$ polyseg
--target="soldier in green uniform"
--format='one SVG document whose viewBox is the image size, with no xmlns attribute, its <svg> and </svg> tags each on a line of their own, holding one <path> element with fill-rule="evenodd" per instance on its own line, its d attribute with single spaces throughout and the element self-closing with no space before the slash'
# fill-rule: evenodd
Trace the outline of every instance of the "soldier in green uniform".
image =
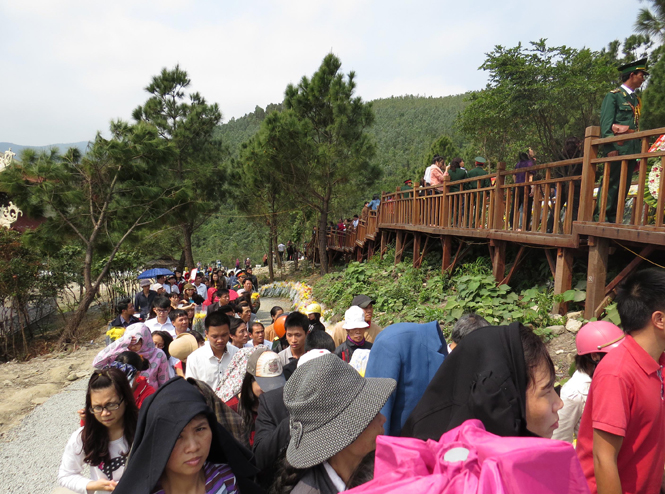
<svg viewBox="0 0 665 494">
<path fill-rule="evenodd" d="M 646 58 L 618 67 L 621 74 L 622 85 L 606 95 L 602 103 L 600 119 L 601 138 L 633 133 L 639 131 L 639 120 L 641 109 L 641 101 L 636 92 L 649 74 L 646 69 L 647 59 Z M 610 172 L 605 221 L 615 223 L 616 219 L 619 188 L 621 177 L 621 161 L 609 163 Z M 620 141 L 604 145 L 604 151 L 608 157 L 641 153 L 641 143 L 639 139 L 631 141 Z M 626 196 L 630 185 L 630 181 L 636 164 L 636 160 L 630 160 L 627 167 L 628 181 L 626 188 Z M 597 211 L 599 211 L 600 197 L 597 203 Z M 602 181 L 599 190 L 602 191 Z M 623 218 L 618 218 L 620 224 Z"/>
<path fill-rule="evenodd" d="M 399 190 L 402 191 L 408 191 L 410 192 L 400 194 L 400 198 L 403 199 L 407 199 L 412 198 L 413 184 L 412 179 L 408 179 L 404 181 L 404 185 L 400 186 Z"/>
<path fill-rule="evenodd" d="M 479 177 L 487 175 L 488 173 L 484 168 L 486 161 L 484 157 L 477 156 L 474 161 L 475 161 L 475 167 L 467 173 L 467 178 Z M 480 188 L 490 187 L 491 183 L 490 178 L 479 180 L 480 184 Z M 467 184 L 469 189 L 476 189 L 478 182 L 474 181 Z"/>
</svg>

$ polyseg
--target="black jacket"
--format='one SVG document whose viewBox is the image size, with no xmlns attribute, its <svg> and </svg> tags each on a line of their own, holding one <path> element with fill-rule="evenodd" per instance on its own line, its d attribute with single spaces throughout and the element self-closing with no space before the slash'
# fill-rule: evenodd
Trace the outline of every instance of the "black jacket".
<svg viewBox="0 0 665 494">
<path fill-rule="evenodd" d="M 255 423 L 255 432 L 253 449 L 257 467 L 262 471 L 259 476 L 260 482 L 263 486 L 271 485 L 275 477 L 280 458 L 288 446 L 290 439 L 289 414 L 283 400 L 283 387 L 262 394 L 259 398 L 258 414 Z"/>
<path fill-rule="evenodd" d="M 324 331 L 326 330 L 325 325 L 319 321 L 310 321 L 307 331 L 307 333 L 309 333 L 315 330 L 320 330 Z"/>
<path fill-rule="evenodd" d="M 442 434 L 460 425 L 467 419 L 480 419 L 488 432 L 501 436 L 533 436 L 526 429 L 526 398 L 527 372 L 520 335 L 520 323 L 513 323 L 508 326 L 479 328 L 467 335 L 446 358 L 428 386 L 423 396 L 407 420 L 401 432 L 401 436 L 439 440 Z"/>
<path fill-rule="evenodd" d="M 135 436 L 126 468 L 114 492 L 118 494 L 150 494 L 157 484 L 165 468 L 178 436 L 191 419 L 202 413 L 207 416 L 212 429 L 213 436 L 209 455 L 206 461 L 214 463 L 227 463 L 235 475 L 239 491 L 244 494 L 261 493 L 265 492 L 251 480 L 258 472 L 252 461 L 252 454 L 242 446 L 218 423 L 214 414 L 197 388 L 180 377 L 175 377 L 162 386 L 144 401 L 141 407 Z"/>
<path fill-rule="evenodd" d="M 346 362 L 350 362 L 353 354 L 356 349 L 365 349 L 370 350 L 372 347 L 372 343 L 365 341 L 363 345 L 358 345 L 347 338 L 347 339 L 336 348 L 334 353 L 339 357 Z"/>
<path fill-rule="evenodd" d="M 123 327 L 125 328 L 130 325 L 136 323 L 141 322 L 141 320 L 133 316 L 131 316 L 129 321 L 124 324 L 123 323 L 119 314 L 110 324 L 111 327 Z"/>
</svg>

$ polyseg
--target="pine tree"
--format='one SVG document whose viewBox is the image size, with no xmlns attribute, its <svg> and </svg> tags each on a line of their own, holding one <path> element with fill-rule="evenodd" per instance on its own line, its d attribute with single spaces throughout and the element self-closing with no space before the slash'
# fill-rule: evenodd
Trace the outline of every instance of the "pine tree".
<svg viewBox="0 0 665 494">
<path fill-rule="evenodd" d="M 648 85 L 644 92 L 643 99 L 643 112 L 640 124 L 640 129 L 644 130 L 662 127 L 665 127 L 665 57 L 661 56 L 660 59 L 651 70 Z"/>
</svg>

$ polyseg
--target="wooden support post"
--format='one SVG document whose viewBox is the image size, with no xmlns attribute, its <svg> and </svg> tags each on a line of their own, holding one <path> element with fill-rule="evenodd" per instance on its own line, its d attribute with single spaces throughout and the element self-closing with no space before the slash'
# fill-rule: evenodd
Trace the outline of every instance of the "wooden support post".
<svg viewBox="0 0 665 494">
<path fill-rule="evenodd" d="M 549 267 L 552 274 L 553 280 L 555 277 L 555 273 L 556 271 L 554 261 L 552 257 L 550 249 L 546 249 L 545 252 Z"/>
<path fill-rule="evenodd" d="M 491 241 L 494 247 L 494 251 L 492 260 L 493 270 L 493 274 L 496 281 L 498 283 L 504 279 L 505 273 L 505 262 L 506 246 L 506 242 L 502 241 Z"/>
<path fill-rule="evenodd" d="M 412 266 L 417 269 L 419 266 L 418 266 L 422 241 L 422 234 L 415 232 L 417 233 L 413 233 L 413 253 Z"/>
<path fill-rule="evenodd" d="M 400 230 L 396 232 L 395 262 L 394 260 L 395 264 L 399 264 L 401 261 L 403 249 L 404 241 L 404 231 Z"/>
<path fill-rule="evenodd" d="M 441 241 L 442 243 L 442 274 L 444 274 L 448 269 L 450 265 L 451 258 L 452 242 L 452 237 L 447 235 L 442 237 Z"/>
<path fill-rule="evenodd" d="M 573 262 L 572 249 L 562 248 L 557 249 L 557 256 L 555 274 L 554 295 L 562 294 L 572 288 Z M 563 315 L 567 312 L 568 306 L 567 302 L 555 302 L 552 309 L 552 314 L 559 314 Z"/>
<path fill-rule="evenodd" d="M 599 307 L 605 296 L 605 286 L 606 280 L 609 245 L 609 240 L 607 239 L 589 236 L 588 240 L 589 246 L 589 253 L 587 273 L 587 294 L 585 306 L 585 318 L 590 319 L 594 317 L 596 308 Z"/>
<path fill-rule="evenodd" d="M 605 289 L 605 296 L 609 295 L 614 289 L 620 283 L 644 260 L 641 258 L 645 258 L 651 254 L 655 250 L 655 246 L 651 245 L 647 245 L 647 246 L 643 248 L 639 254 L 639 256 L 634 258 L 607 286 Z"/>
<path fill-rule="evenodd" d="M 503 187 L 505 180 L 505 176 L 501 173 L 506 170 L 506 166 L 505 162 L 499 162 L 497 166 L 496 179 L 494 186 L 495 188 L 494 195 L 493 214 L 490 215 L 489 222 L 490 222 L 489 229 L 503 229 L 503 219 L 505 204 L 504 190 Z M 505 221 L 508 221 L 507 216 Z M 505 253 L 505 246 L 504 248 L 504 255 Z"/>
<path fill-rule="evenodd" d="M 514 262 L 507 276 L 500 281 L 498 285 L 509 284 L 511 280 L 514 273 L 519 266 L 522 261 L 526 251 L 526 247 L 522 245 L 519 250 Z"/>
<path fill-rule="evenodd" d="M 370 240 L 367 243 L 367 259 L 370 260 L 374 255 L 374 241 Z"/>
<path fill-rule="evenodd" d="M 387 238 L 387 231 L 383 230 L 381 231 L 380 244 L 380 258 L 382 261 L 386 250 Z"/>
<path fill-rule="evenodd" d="M 586 127 L 584 146 L 583 163 L 580 198 L 580 205 L 577 218 L 578 221 L 593 221 L 593 192 L 595 185 L 595 165 L 591 164 L 591 160 L 597 157 L 598 146 L 592 146 L 591 141 L 600 137 L 600 127 L 596 126 Z"/>
<path fill-rule="evenodd" d="M 415 251 L 416 253 L 415 246 L 415 241 L 414 244 L 414 265 L 413 263 L 414 268 L 420 268 L 424 259 L 424 258 L 428 251 L 429 240 L 429 236 L 425 235 L 425 240 L 424 244 L 420 250 L 422 251 L 416 256 Z M 420 243 L 422 243 L 422 235 L 421 237 Z"/>
</svg>

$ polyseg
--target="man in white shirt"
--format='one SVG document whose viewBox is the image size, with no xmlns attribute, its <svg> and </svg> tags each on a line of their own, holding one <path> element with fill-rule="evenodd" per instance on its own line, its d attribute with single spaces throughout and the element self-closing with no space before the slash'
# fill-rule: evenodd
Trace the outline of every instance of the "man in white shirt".
<svg viewBox="0 0 665 494">
<path fill-rule="evenodd" d="M 194 285 L 198 294 L 205 300 L 207 299 L 207 292 L 208 288 L 203 281 L 203 274 L 201 273 L 197 273 L 195 278 Z"/>
<path fill-rule="evenodd" d="M 189 319 L 188 315 L 186 311 L 181 309 L 172 310 L 169 316 L 174 327 L 175 331 L 176 337 L 179 335 L 188 331 L 189 323 Z"/>
<path fill-rule="evenodd" d="M 176 330 L 169 317 L 169 314 L 171 310 L 171 304 L 169 299 L 160 295 L 153 301 L 153 310 L 157 316 L 150 319 L 145 323 L 152 333 L 159 330 L 168 332 L 175 340 L 176 334 Z"/>
<path fill-rule="evenodd" d="M 286 247 L 283 243 L 280 243 L 278 246 L 278 254 L 280 258 L 280 260 L 283 260 L 283 257 Z"/>
<path fill-rule="evenodd" d="M 208 341 L 202 346 L 189 355 L 187 359 L 186 374 L 187 378 L 191 377 L 207 383 L 213 390 L 217 390 L 221 379 L 233 356 L 239 349 L 229 343 L 230 331 L 230 321 L 227 315 L 216 311 L 205 318 L 205 332 Z"/>
</svg>

